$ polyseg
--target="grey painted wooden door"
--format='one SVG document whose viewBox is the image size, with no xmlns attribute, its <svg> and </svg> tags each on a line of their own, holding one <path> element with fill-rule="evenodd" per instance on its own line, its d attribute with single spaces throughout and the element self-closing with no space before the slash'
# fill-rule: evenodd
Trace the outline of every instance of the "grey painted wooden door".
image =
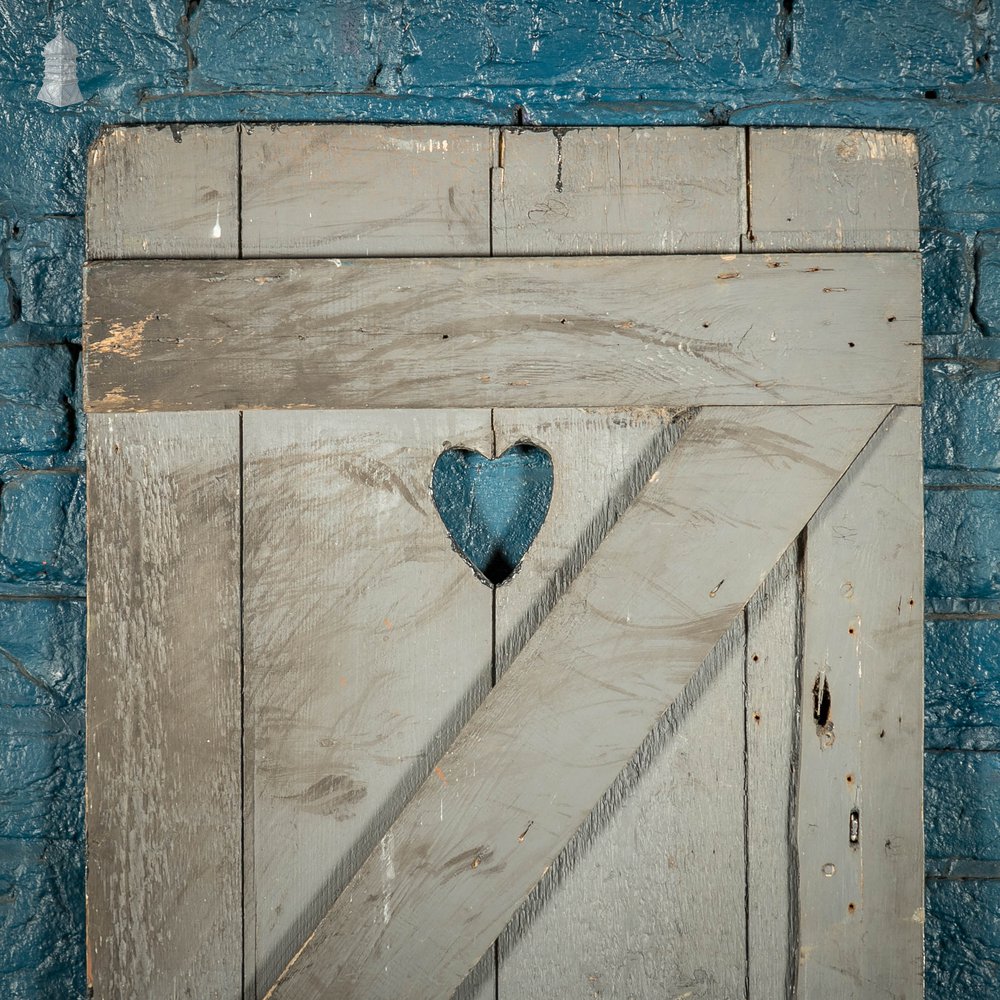
<svg viewBox="0 0 1000 1000">
<path fill-rule="evenodd" d="M 89 946 L 96 997 L 387 998 L 913 998 L 922 995 L 921 688 L 920 297 L 913 138 L 898 133 L 669 129 L 492 130 L 475 128 L 307 126 L 257 129 L 108 130 L 91 152 L 85 352 L 91 540 L 88 718 Z M 442 451 L 460 446 L 492 457 L 525 440 L 547 449 L 555 470 L 549 514 L 516 575 L 493 590 L 454 552 L 431 497 L 431 470 Z"/>
</svg>

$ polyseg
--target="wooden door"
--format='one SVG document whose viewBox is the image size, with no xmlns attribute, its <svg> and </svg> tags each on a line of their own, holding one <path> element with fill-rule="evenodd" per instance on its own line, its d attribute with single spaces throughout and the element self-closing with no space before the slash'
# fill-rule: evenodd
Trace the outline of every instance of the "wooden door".
<svg viewBox="0 0 1000 1000">
<path fill-rule="evenodd" d="M 895 133 L 673 129 L 522 130 L 437 127 L 299 126 L 219 128 L 109 130 L 91 152 L 85 353 L 91 531 L 88 802 L 90 955 L 96 997 L 390 998 L 919 997 L 922 969 L 920 299 L 913 138 Z M 492 588 L 455 551 L 431 495 L 434 462 L 455 447 L 496 457 L 527 441 L 552 456 L 552 495 L 546 518 L 515 575 Z"/>
</svg>

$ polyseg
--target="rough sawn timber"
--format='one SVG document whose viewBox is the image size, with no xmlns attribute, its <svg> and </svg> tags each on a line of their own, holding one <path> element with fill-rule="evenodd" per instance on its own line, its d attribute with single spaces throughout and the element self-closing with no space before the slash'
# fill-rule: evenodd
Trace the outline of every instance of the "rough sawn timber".
<svg viewBox="0 0 1000 1000">
<path fill-rule="evenodd" d="M 806 403 L 918 402 L 921 382 L 919 256 L 911 254 L 833 255 L 390 259 L 317 261 L 103 262 L 87 267 L 86 404 L 90 410 L 344 407 L 681 406 Z"/>
<path fill-rule="evenodd" d="M 342 124 L 244 126 L 242 166 L 242 215 L 244 256 L 249 257 L 370 256 L 422 256 L 490 253 L 490 179 L 491 132 L 488 128 L 469 126 Z"/>
<path fill-rule="evenodd" d="M 683 693 L 660 719 L 502 934 L 499 942 L 498 995 L 500 999 L 578 1000 L 582 983 L 606 996 L 671 997 L 683 994 L 694 982 L 714 998 L 740 995 L 746 975 L 746 933 L 744 863 L 743 621 L 740 615 Z M 527 439 L 550 452 L 556 472 L 549 514 L 516 575 L 496 591 L 497 666 L 500 673 L 527 641 L 573 578 L 566 568 L 584 562 L 608 527 L 648 481 L 662 452 L 662 434 L 679 435 L 671 410 L 565 409 L 495 410 L 496 451 Z"/>
<path fill-rule="evenodd" d="M 231 258 L 239 254 L 239 133 L 235 126 L 190 125 L 154 126 L 120 126 L 104 129 L 89 151 L 86 227 L 88 259 L 145 258 Z"/>
<path fill-rule="evenodd" d="M 736 128 L 668 127 L 642 128 L 601 127 L 566 129 L 498 129 L 492 176 L 493 206 L 492 210 L 493 252 L 498 255 L 633 254 L 721 253 L 738 251 L 745 222 L 747 185 L 744 154 L 745 130 Z"/>
<path fill-rule="evenodd" d="M 799 988 L 802 997 L 836 997 L 842 1000 L 912 1000 L 921 996 L 923 927 L 922 766 L 922 640 L 923 604 L 921 425 L 919 408 L 897 406 L 810 522 L 804 565 L 804 643 L 799 804 L 798 808 Z"/>
<path fill-rule="evenodd" d="M 490 687 L 492 653 L 492 594 L 452 549 L 432 499 L 429 481 L 435 458 L 449 446 L 490 452 L 491 436 L 488 410 L 393 412 L 251 412 L 244 415 L 246 767 L 254 810 L 246 841 L 254 876 L 247 917 L 255 931 L 257 993 L 264 993 L 395 818 Z"/>
<path fill-rule="evenodd" d="M 625 512 L 425 782 L 268 994 L 275 1000 L 319 1000 L 334 991 L 340 1000 L 419 1000 L 449 995 L 494 939 L 727 628 L 884 418 L 886 407 L 844 406 L 705 409 L 697 413 L 631 507 Z M 385 887 L 390 868 L 395 881 L 391 904 L 385 905 Z"/>
<path fill-rule="evenodd" d="M 801 656 L 801 561 L 805 540 L 801 535 L 789 548 L 747 606 L 745 660 L 746 838 L 747 882 L 746 906 L 748 997 L 757 1000 L 794 996 L 794 972 L 797 959 L 797 860 L 794 822 L 798 793 L 798 763 L 799 679 Z"/>
<path fill-rule="evenodd" d="M 198 997 L 207 1000 L 233 1000 L 241 991 L 241 789 L 239 448 L 238 413 L 98 415 L 88 424 L 88 488 L 89 524 L 87 726 L 88 944 L 95 999 Z"/>
<path fill-rule="evenodd" d="M 745 249 L 761 252 L 800 251 L 915 251 L 920 245 L 916 135 L 907 132 L 845 129 L 754 129 L 749 130 L 748 147 L 751 239 Z"/>
</svg>

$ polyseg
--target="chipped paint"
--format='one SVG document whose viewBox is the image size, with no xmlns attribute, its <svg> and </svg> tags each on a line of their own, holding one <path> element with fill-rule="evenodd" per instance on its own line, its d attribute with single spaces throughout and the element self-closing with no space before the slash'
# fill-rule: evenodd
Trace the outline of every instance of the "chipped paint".
<svg viewBox="0 0 1000 1000">
<path fill-rule="evenodd" d="M 141 352 L 144 332 L 148 324 L 158 317 L 151 313 L 144 318 L 127 325 L 116 321 L 110 322 L 107 327 L 107 334 L 100 339 L 94 339 L 88 342 L 88 350 L 96 354 L 114 354 L 133 359 L 137 358 Z"/>
</svg>

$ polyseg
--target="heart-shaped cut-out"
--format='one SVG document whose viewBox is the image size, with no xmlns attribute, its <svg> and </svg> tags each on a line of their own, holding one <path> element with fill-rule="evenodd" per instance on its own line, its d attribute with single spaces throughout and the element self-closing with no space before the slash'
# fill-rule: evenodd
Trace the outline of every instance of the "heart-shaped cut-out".
<svg viewBox="0 0 1000 1000">
<path fill-rule="evenodd" d="M 444 451 L 435 462 L 432 481 L 434 503 L 457 551 L 474 567 L 481 579 L 495 586 L 505 581 L 519 565 L 538 533 L 549 509 L 553 485 L 553 468 L 550 454 L 538 446 L 523 443 L 511 447 L 496 459 L 490 459 L 478 452 L 457 448 Z"/>
</svg>

